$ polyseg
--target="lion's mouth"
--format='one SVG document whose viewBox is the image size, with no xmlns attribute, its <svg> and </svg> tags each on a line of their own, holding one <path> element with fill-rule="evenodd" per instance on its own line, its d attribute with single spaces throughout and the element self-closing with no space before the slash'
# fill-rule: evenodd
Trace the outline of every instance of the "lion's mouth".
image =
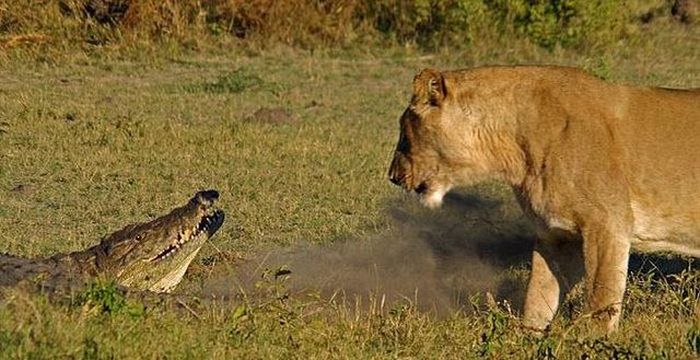
<svg viewBox="0 0 700 360">
<path fill-rule="evenodd" d="M 416 187 L 413 190 L 416 194 L 423 195 L 427 193 L 429 189 L 427 182 L 423 181 Z"/>
<path fill-rule="evenodd" d="M 450 190 L 451 186 L 445 186 L 433 184 L 434 185 L 428 185 L 428 183 L 424 181 L 412 190 L 419 198 L 420 202 L 424 205 L 429 208 L 438 208 L 442 205 L 443 199 L 446 193 Z"/>
</svg>

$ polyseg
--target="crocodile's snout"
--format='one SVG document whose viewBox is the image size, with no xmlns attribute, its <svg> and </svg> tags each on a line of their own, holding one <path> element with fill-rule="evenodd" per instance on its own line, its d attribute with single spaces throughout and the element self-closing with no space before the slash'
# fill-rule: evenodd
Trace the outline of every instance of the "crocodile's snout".
<svg viewBox="0 0 700 360">
<path fill-rule="evenodd" d="M 198 202 L 206 206 L 210 206 L 219 198 L 219 194 L 218 191 L 214 190 L 205 190 L 197 193 L 195 197 Z"/>
</svg>

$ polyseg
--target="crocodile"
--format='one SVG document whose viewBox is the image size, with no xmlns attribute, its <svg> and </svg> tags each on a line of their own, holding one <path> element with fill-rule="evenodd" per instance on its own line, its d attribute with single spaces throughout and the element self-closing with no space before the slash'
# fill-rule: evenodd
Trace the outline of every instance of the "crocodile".
<svg viewBox="0 0 700 360">
<path fill-rule="evenodd" d="M 42 289 L 56 292 L 81 286 L 88 282 L 99 278 L 108 279 L 127 289 L 165 293 L 171 292 L 181 281 L 188 267 L 206 240 L 213 236 L 224 222 L 224 211 L 214 208 L 214 203 L 220 196 L 216 190 L 199 191 L 183 206 L 173 209 L 170 213 L 148 222 L 129 225 L 103 238 L 98 244 L 84 250 L 55 255 L 45 258 L 28 258 L 5 254 L 0 254 L 0 287 L 12 287 L 27 284 L 38 286 Z"/>
</svg>

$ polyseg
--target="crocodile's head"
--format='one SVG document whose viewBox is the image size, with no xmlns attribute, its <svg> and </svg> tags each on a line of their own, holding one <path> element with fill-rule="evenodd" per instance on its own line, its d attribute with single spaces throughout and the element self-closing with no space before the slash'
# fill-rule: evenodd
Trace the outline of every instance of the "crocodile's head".
<svg viewBox="0 0 700 360">
<path fill-rule="evenodd" d="M 147 223 L 131 225 L 107 237 L 96 248 L 96 265 L 100 271 L 116 278 L 121 285 L 129 287 L 157 292 L 170 292 L 181 280 L 189 265 L 207 239 L 214 235 L 224 222 L 224 212 L 214 208 L 214 202 L 220 197 L 216 190 L 199 191 L 186 205 L 175 209 L 168 214 Z"/>
</svg>

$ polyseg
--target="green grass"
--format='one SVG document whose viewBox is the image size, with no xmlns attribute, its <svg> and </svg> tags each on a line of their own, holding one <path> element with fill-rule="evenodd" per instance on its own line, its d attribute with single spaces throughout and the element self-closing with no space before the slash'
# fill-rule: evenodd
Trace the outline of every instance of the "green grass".
<svg viewBox="0 0 700 360">
<path fill-rule="evenodd" d="M 321 51 L 311 53 L 283 48 L 255 52 L 245 51 L 195 53 L 160 49 L 148 54 L 123 56 L 108 52 L 64 57 L 45 62 L 20 51 L 1 57 L 0 77 L 0 250 L 30 257 L 83 248 L 124 225 L 163 213 L 203 188 L 216 188 L 222 192 L 221 207 L 227 211 L 227 222 L 195 264 L 201 270 L 187 276 L 179 291 L 197 293 L 203 281 L 237 266 L 214 258 L 219 253 L 249 254 L 257 250 L 308 243 L 329 244 L 344 239 L 361 241 L 393 232 L 389 211 L 401 193 L 387 182 L 385 174 L 397 135 L 397 119 L 408 100 L 411 78 L 420 67 L 460 67 L 491 63 L 553 63 L 582 66 L 612 81 L 671 86 L 700 86 L 699 28 L 661 23 L 645 40 L 595 55 L 562 50 L 547 51 L 523 44 L 503 49 L 476 48 L 461 52 L 445 50 L 430 54 L 395 48 L 365 52 Z M 89 288 L 84 300 L 66 304 L 49 304 L 43 297 L 16 290 L 8 292 L 0 304 L 0 358 L 68 357 L 97 359 L 106 358 L 509 358 L 556 357 L 690 358 L 699 356 L 698 270 L 684 272 L 675 280 L 635 277 L 630 283 L 621 330 L 609 338 L 592 337 L 586 318 L 580 318 L 580 294 L 569 299 L 548 338 L 536 338 L 523 331 L 507 305 L 437 316 L 419 311 L 409 300 L 382 304 L 379 296 L 370 301 L 370 311 L 360 312 L 351 304 L 334 303 L 322 297 L 284 296 L 285 287 L 274 280 L 264 280 L 258 295 L 228 303 L 203 304 L 191 312 L 157 308 L 144 311 L 97 311 L 106 307 L 138 309 L 138 300 L 121 300 L 107 288 Z M 281 124 L 257 123 L 249 117 L 261 108 L 284 108 L 298 121 Z M 496 185 L 489 194 L 514 207 L 508 192 Z M 511 273 L 517 283 L 527 275 L 516 268 Z M 473 191 L 488 193 L 487 187 Z"/>
<path fill-rule="evenodd" d="M 215 81 L 190 84 L 183 86 L 184 90 L 188 92 L 202 92 L 215 94 L 226 93 L 239 93 L 252 87 L 261 85 L 263 82 L 261 78 L 256 75 L 247 73 L 244 69 L 237 69 L 237 70 L 219 75 Z"/>
</svg>

